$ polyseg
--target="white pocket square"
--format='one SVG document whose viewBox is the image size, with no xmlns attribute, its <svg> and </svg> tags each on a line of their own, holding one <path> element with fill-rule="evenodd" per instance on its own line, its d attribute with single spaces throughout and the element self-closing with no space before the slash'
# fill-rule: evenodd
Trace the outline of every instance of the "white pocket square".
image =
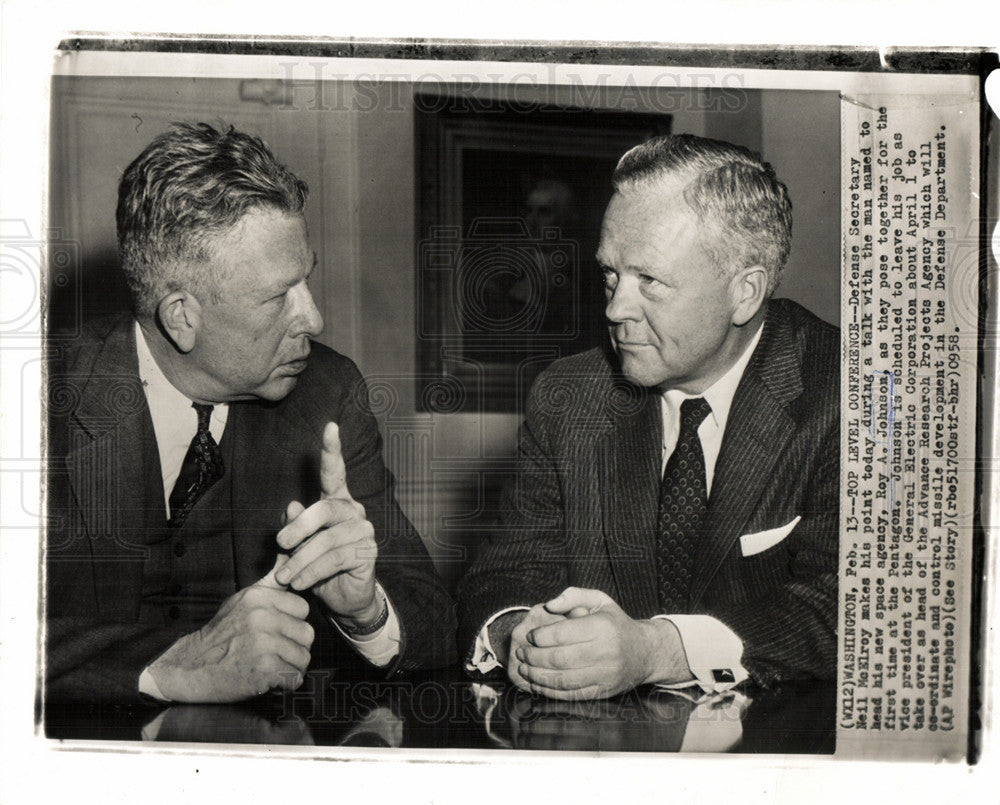
<svg viewBox="0 0 1000 805">
<path fill-rule="evenodd" d="M 801 515 L 797 517 L 787 524 L 779 527 L 755 533 L 740 536 L 741 552 L 744 557 L 749 557 L 769 549 L 785 539 L 801 520 Z"/>
</svg>

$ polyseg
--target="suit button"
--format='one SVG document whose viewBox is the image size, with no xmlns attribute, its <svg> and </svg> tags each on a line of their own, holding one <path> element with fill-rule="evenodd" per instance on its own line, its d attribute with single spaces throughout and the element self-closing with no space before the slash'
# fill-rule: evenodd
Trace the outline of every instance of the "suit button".
<svg viewBox="0 0 1000 805">
<path fill-rule="evenodd" d="M 168 613 L 170 618 L 174 620 L 178 619 L 180 615 L 180 610 L 178 606 L 170 606 Z"/>
<path fill-rule="evenodd" d="M 179 558 L 184 556 L 186 552 L 186 548 L 183 542 L 177 542 L 174 546 L 174 555 Z"/>
</svg>

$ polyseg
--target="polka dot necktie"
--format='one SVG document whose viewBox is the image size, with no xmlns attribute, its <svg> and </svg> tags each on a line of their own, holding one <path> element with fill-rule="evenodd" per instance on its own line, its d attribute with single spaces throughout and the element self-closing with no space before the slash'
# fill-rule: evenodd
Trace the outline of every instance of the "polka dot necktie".
<svg viewBox="0 0 1000 805">
<path fill-rule="evenodd" d="M 174 527 L 180 527 L 188 516 L 199 498 L 219 479 L 224 475 L 224 464 L 220 447 L 215 441 L 209 430 L 210 417 L 214 406 L 196 403 L 191 403 L 198 416 L 198 428 L 186 454 L 179 474 L 169 498 L 171 514 L 169 524 Z"/>
<path fill-rule="evenodd" d="M 703 524 L 707 508 L 706 476 L 704 456 L 697 430 L 712 409 L 703 398 L 686 399 L 681 405 L 679 434 L 676 446 L 668 461 L 661 481 L 658 519 L 659 537 L 656 548 L 657 558 L 657 578 L 661 609 L 664 614 L 681 614 L 687 611 L 695 545 Z"/>
</svg>

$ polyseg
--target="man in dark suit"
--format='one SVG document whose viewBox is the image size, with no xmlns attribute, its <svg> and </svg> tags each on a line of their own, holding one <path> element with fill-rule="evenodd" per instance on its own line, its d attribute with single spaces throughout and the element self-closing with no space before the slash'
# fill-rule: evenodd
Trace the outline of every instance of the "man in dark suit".
<svg viewBox="0 0 1000 805">
<path fill-rule="evenodd" d="M 315 263 L 302 213 L 307 189 L 256 137 L 201 125 L 178 125 L 158 138 L 126 169 L 120 185 L 117 218 L 120 258 L 134 298 L 134 314 L 94 323 L 76 340 L 50 344 L 49 517 L 46 559 L 46 694 L 50 699 L 103 700 L 233 701 L 299 685 L 308 667 L 368 663 L 378 675 L 454 662 L 454 614 L 424 546 L 395 501 L 393 480 L 381 461 L 381 440 L 359 372 L 349 359 L 312 341 L 324 326 L 306 283 Z"/>
<path fill-rule="evenodd" d="M 681 135 L 654 139 L 625 154 L 616 170 L 597 255 L 604 269 L 612 350 L 594 350 L 555 362 L 534 384 L 520 441 L 518 478 L 506 498 L 500 527 L 459 586 L 460 642 L 467 653 L 467 669 L 486 673 L 502 665 L 515 685 L 550 697 L 570 699 L 602 698 L 644 683 L 699 685 L 706 691 L 726 690 L 749 677 L 764 685 L 797 676 L 833 677 L 836 657 L 839 448 L 839 333 L 793 302 L 771 298 L 790 249 L 791 209 L 786 188 L 756 154 L 726 143 Z"/>
</svg>

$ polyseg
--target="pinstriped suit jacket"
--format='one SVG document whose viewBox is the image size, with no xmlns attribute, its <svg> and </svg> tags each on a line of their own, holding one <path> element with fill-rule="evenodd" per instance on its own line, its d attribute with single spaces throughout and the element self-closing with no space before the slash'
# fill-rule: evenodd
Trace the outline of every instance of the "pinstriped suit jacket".
<svg viewBox="0 0 1000 805">
<path fill-rule="evenodd" d="M 706 525 L 696 553 L 689 612 L 710 614 L 730 627 L 744 642 L 743 666 L 761 685 L 802 676 L 834 678 L 836 665 L 839 469 L 839 331 L 789 300 L 770 301 L 762 336 L 735 393 L 715 471 Z M 555 362 L 534 384 L 520 438 L 518 479 L 505 495 L 500 525 L 458 588 L 461 646 L 470 651 L 481 625 L 499 608 L 543 602 L 569 586 L 601 589 L 614 598 L 633 619 L 658 615 L 654 556 L 663 424 L 658 394 L 631 385 L 620 376 L 613 357 L 596 349 Z M 788 537 L 769 549 L 744 558 L 739 536 L 785 526 L 799 515 L 802 519 Z"/>
</svg>

